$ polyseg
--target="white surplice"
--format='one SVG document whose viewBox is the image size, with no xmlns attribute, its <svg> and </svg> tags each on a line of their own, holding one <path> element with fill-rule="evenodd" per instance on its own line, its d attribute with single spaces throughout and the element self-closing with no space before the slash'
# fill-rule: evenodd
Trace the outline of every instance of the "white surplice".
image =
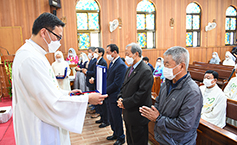
<svg viewBox="0 0 237 145">
<path fill-rule="evenodd" d="M 203 106 L 201 114 L 201 118 L 209 122 L 222 128 L 226 125 L 226 113 L 227 99 L 223 92 L 222 91 L 218 86 L 217 83 L 214 87 L 209 89 L 204 86 L 200 86 L 200 90 L 201 90 L 203 97 Z"/>
<path fill-rule="evenodd" d="M 14 59 L 12 72 L 13 84 L 12 83 L 13 89 L 13 120 L 15 137 L 17 145 L 70 145 L 69 131 L 77 133 L 81 133 L 82 131 L 88 100 L 88 95 L 74 96 L 71 97 L 68 95 L 69 91 L 65 91 L 60 89 L 51 66 L 45 56 L 46 52 L 38 45 L 31 40 L 26 40 L 26 42 L 17 52 Z"/>
<path fill-rule="evenodd" d="M 224 92 L 227 98 L 234 100 L 236 100 L 237 102 L 237 77 L 235 77 L 231 79 L 228 83 L 224 90 Z M 232 125 L 237 126 L 237 121 L 234 120 L 230 118 L 227 118 L 227 123 L 231 124 Z"/>
<path fill-rule="evenodd" d="M 63 60 L 62 62 L 56 62 L 58 61 L 53 62 L 52 67 L 54 71 L 55 75 L 64 75 L 65 73 L 65 69 L 67 66 L 67 77 L 66 77 L 63 79 L 57 79 L 58 83 L 60 88 L 64 90 L 70 90 L 68 91 L 72 90 L 70 88 L 70 82 L 68 78 L 68 77 L 70 74 L 70 68 L 68 62 L 67 62 Z"/>
</svg>

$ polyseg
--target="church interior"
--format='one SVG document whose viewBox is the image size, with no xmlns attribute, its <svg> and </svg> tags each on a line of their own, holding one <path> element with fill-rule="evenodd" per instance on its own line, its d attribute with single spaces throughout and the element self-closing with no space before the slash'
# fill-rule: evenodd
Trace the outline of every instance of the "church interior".
<svg viewBox="0 0 237 145">
<path fill-rule="evenodd" d="M 199 85 L 203 85 L 203 78 L 207 70 L 213 70 L 219 73 L 219 77 L 216 83 L 223 91 L 231 79 L 237 76 L 235 74 L 236 62 L 233 66 L 223 64 L 226 58 L 226 52 L 230 51 L 235 58 L 237 54 L 233 51 L 237 44 L 236 32 L 237 6 L 237 0 L 131 0 L 0 0 L 0 54 L 1 58 L 0 69 L 0 107 L 11 106 L 12 97 L 11 90 L 11 81 L 12 63 L 17 51 L 32 34 L 32 27 L 35 19 L 41 14 L 45 12 L 51 13 L 57 16 L 65 25 L 62 38 L 60 42 L 61 46 L 58 50 L 62 52 L 65 60 L 67 59 L 70 47 L 74 49 L 78 58 L 82 52 L 88 54 L 88 47 L 102 47 L 105 51 L 109 44 L 116 44 L 119 49 L 119 53 L 120 57 L 125 57 L 126 46 L 133 42 L 139 44 L 142 49 L 142 57 L 149 57 L 149 63 L 155 68 L 158 57 L 164 57 L 163 55 L 166 50 L 174 46 L 181 46 L 188 50 L 190 57 L 188 70 L 193 80 Z M 203 119 L 200 119 L 197 135 L 196 144 L 200 145 L 207 144 L 237 144 L 237 127 L 227 122 L 225 127 L 221 128 Z M 82 134 L 78 134 L 70 132 L 71 145 L 92 145 L 96 144 L 107 145 L 115 143 L 106 140 L 106 136 L 110 135 L 112 132 L 109 126 L 102 128 L 98 128 L 98 124 L 93 123 L 99 118 L 91 118 L 88 112 L 88 107 L 83 129 Z M 12 119 L 5 123 L 0 123 L 0 144 L 15 145 L 12 121 Z M 227 99 L 226 117 L 237 120 L 237 100 Z M 154 103 L 156 98 L 159 94 L 162 81 L 160 77 L 154 77 L 154 81 L 151 94 Z M 159 145 L 154 136 L 154 130 L 155 122 L 150 121 L 148 125 L 149 129 L 149 145 Z M 216 64 L 209 63 L 213 57 L 214 51 L 218 54 L 220 62 Z M 54 53 L 48 53 L 46 56 L 51 65 L 55 61 Z M 78 64 L 70 64 L 71 71 L 70 74 L 71 78 L 75 77 L 75 68 Z M 73 89 L 74 81 L 70 81 L 70 85 Z M 105 61 L 109 64 L 108 58 L 104 55 Z"/>
</svg>

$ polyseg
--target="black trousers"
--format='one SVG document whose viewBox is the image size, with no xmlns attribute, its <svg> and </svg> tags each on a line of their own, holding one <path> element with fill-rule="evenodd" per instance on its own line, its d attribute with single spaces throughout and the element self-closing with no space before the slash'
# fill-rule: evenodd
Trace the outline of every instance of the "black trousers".
<svg viewBox="0 0 237 145">
<path fill-rule="evenodd" d="M 128 125 L 125 121 L 126 130 L 126 134 L 127 144 L 130 145 L 147 145 L 148 143 L 148 124 L 146 125 L 136 126 Z"/>
</svg>

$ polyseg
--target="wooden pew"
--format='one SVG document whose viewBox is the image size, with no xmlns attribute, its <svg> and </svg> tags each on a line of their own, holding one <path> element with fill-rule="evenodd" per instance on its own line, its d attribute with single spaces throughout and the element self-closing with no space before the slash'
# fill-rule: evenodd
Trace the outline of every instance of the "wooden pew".
<svg viewBox="0 0 237 145">
<path fill-rule="evenodd" d="M 237 128 L 227 123 L 227 124 L 223 129 L 206 121 L 202 119 L 200 119 L 199 128 L 198 126 L 197 133 L 197 140 L 196 145 L 205 145 L 203 144 L 210 145 L 232 145 L 237 144 Z M 227 110 L 226 108 L 227 113 L 227 117 L 237 120 L 237 112 L 236 114 L 237 106 L 237 101 L 233 100 L 227 99 Z M 148 126 L 149 128 L 149 140 L 153 143 L 157 145 L 159 144 L 154 138 L 154 127 L 155 123 L 153 122 L 149 122 Z"/>
<path fill-rule="evenodd" d="M 161 80 L 160 77 L 154 77 L 154 82 L 152 88 L 152 93 L 154 94 L 155 93 L 156 94 L 155 98 L 159 93 L 161 84 Z M 154 96 L 154 95 L 153 94 L 153 96 Z"/>
<path fill-rule="evenodd" d="M 232 72 L 234 68 L 233 66 L 226 66 L 214 64 L 210 64 L 201 62 L 194 62 L 193 65 L 189 65 L 189 67 L 188 69 L 190 73 L 192 78 L 198 83 L 196 84 L 201 84 L 202 81 L 205 73 L 208 70 L 213 70 L 217 72 L 218 72 L 219 76 L 217 83 L 223 91 L 228 82 L 229 77 L 230 77 Z M 235 73 L 231 76 L 234 77 L 235 77 Z M 200 75 L 201 72 L 204 75 Z"/>
</svg>

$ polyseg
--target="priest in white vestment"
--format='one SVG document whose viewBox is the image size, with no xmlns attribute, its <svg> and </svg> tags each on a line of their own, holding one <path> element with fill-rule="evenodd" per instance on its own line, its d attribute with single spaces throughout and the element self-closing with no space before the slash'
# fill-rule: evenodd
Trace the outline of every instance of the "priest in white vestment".
<svg viewBox="0 0 237 145">
<path fill-rule="evenodd" d="M 13 120 L 15 139 L 17 145 L 70 145 L 69 131 L 81 134 L 88 101 L 92 104 L 101 104 L 105 97 L 108 96 L 95 93 L 77 96 L 69 96 L 69 94 L 78 92 L 80 90 L 67 91 L 60 89 L 51 66 L 44 54 L 50 52 L 54 52 L 61 46 L 60 42 L 63 32 L 64 23 L 58 19 L 55 15 L 48 13 L 42 13 L 35 21 L 33 25 L 31 38 L 17 51 L 13 64 L 12 76 L 13 96 L 12 107 L 13 105 Z"/>
<path fill-rule="evenodd" d="M 204 82 L 203 80 L 204 85 L 200 87 L 203 97 L 203 106 L 201 114 L 201 118 L 213 124 L 219 126 L 217 127 L 223 128 L 226 124 L 226 113 L 227 99 L 223 92 L 216 83 L 218 78 L 218 73 L 214 71 L 210 70 L 208 70 L 207 72 L 206 70 L 204 77 Z"/>
<path fill-rule="evenodd" d="M 59 86 L 61 89 L 70 91 L 71 90 L 70 83 L 68 76 L 69 76 L 71 71 L 70 70 L 69 63 L 64 60 L 63 55 L 61 51 L 57 51 L 56 53 L 55 51 L 55 62 L 53 62 L 52 66 L 53 70 L 58 82 Z"/>
<path fill-rule="evenodd" d="M 236 100 L 237 102 L 237 75 L 236 73 L 236 77 L 231 78 L 231 79 L 228 83 L 224 90 L 224 92 L 227 98 L 234 100 Z M 231 124 L 235 126 L 237 126 L 237 121 L 233 120 L 234 119 L 227 118 L 227 123 Z M 235 65 L 235 70 L 237 73 L 236 68 L 237 68 Z"/>
</svg>

